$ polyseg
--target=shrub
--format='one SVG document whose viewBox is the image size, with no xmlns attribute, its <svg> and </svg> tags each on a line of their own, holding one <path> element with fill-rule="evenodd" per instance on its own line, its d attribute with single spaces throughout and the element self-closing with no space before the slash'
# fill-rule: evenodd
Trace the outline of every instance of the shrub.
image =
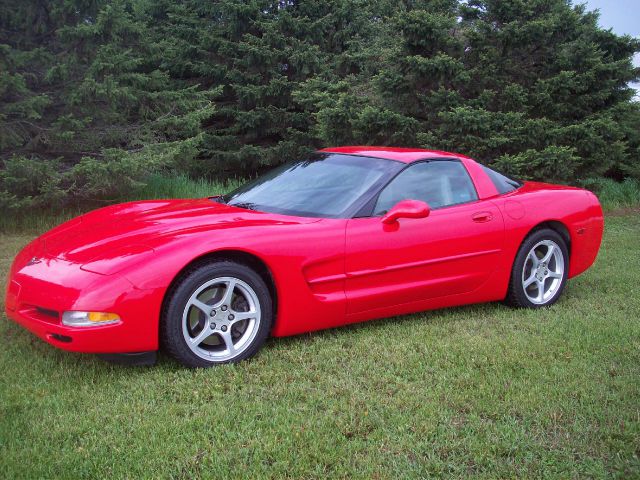
<svg viewBox="0 0 640 480">
<path fill-rule="evenodd" d="M 0 208 L 4 211 L 32 207 L 59 207 L 64 203 L 67 192 L 64 185 L 64 175 L 59 172 L 57 161 L 45 161 L 40 159 L 21 156 L 13 156 L 4 161 L 4 169 L 0 169 Z"/>
<path fill-rule="evenodd" d="M 627 178 L 620 182 L 609 179 L 598 178 L 600 179 L 590 179 L 583 182 L 584 187 L 594 191 L 598 196 L 601 203 L 606 210 L 610 210 L 618 208 L 623 208 L 636 207 L 640 206 L 640 181 L 632 178 Z"/>
</svg>

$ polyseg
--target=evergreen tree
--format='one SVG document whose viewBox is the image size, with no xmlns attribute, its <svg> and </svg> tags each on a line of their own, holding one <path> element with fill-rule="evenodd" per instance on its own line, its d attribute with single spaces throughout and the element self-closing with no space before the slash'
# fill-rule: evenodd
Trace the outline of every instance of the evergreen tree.
<svg viewBox="0 0 640 480">
<path fill-rule="evenodd" d="M 397 12 L 390 21 L 398 33 L 395 43 L 384 51 L 384 66 L 372 81 L 377 93 L 376 98 L 385 119 L 370 123 L 369 137 L 376 137 L 375 129 L 387 123 L 397 130 L 399 125 L 413 125 L 403 143 L 464 152 L 510 173 L 527 178 L 567 181 L 588 177 L 633 172 L 637 156 L 638 104 L 630 102 L 634 91 L 627 86 L 639 73 L 631 64 L 632 54 L 640 48 L 637 40 L 602 30 L 597 25 L 597 16 L 565 0 L 500 1 L 475 0 L 466 2 L 414 2 L 407 10 Z M 384 131 L 384 138 L 395 144 L 392 135 Z M 358 123 L 357 117 L 351 116 L 350 123 Z"/>
<path fill-rule="evenodd" d="M 279 164 L 323 145 L 374 144 L 424 147 L 459 151 L 520 177 L 574 182 L 597 176 L 640 176 L 640 106 L 627 84 L 640 74 L 630 61 L 640 47 L 639 40 L 598 28 L 597 15 L 568 0 L 304 0 L 51 0 L 12 0 L 0 6 L 0 205 L 57 204 L 72 196 L 113 198 L 155 168 L 169 168 L 200 176 L 252 175 L 264 167 Z"/>
</svg>

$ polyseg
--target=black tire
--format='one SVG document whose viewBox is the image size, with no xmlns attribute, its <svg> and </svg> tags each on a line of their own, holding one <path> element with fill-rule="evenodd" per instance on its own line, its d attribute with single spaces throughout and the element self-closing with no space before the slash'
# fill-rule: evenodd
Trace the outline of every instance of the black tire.
<svg viewBox="0 0 640 480">
<path fill-rule="evenodd" d="M 515 258 L 512 268 L 507 296 L 505 302 L 509 305 L 522 308 L 540 308 L 552 305 L 559 299 L 566 285 L 569 266 L 569 254 L 567 246 L 563 237 L 553 230 L 548 228 L 541 228 L 530 233 L 523 242 Z M 532 295 L 530 286 L 525 289 L 525 276 L 536 284 L 533 290 L 538 292 L 536 270 L 532 266 L 533 262 L 528 257 L 533 248 L 543 242 L 553 242 L 560 249 L 563 261 L 561 277 L 553 290 L 549 286 L 550 293 L 548 298 L 543 298 L 541 302 L 535 302 L 530 299 Z M 543 287 L 549 281 L 554 282 L 554 278 L 541 279 Z M 548 267 L 542 266 L 541 276 L 544 277 L 544 270 Z M 553 265 L 553 270 L 557 269 L 557 265 Z M 559 275 L 554 270 L 553 275 Z"/>
<path fill-rule="evenodd" d="M 162 348 L 179 362 L 188 367 L 208 367 L 224 363 L 235 363 L 251 357 L 259 350 L 270 333 L 273 320 L 273 304 L 270 292 L 263 279 L 251 267 L 229 260 L 219 260 L 195 265 L 182 274 L 168 293 L 161 316 L 160 327 L 160 339 Z M 195 352 L 206 353 L 200 348 L 204 343 L 195 348 L 188 345 L 183 328 L 183 317 L 190 318 L 195 314 L 190 310 L 193 306 L 187 307 L 193 295 L 206 284 L 220 278 L 234 278 L 246 288 L 249 287 L 255 295 L 250 298 L 256 298 L 259 305 L 259 318 L 251 338 L 243 344 L 243 349 L 234 356 L 231 349 L 227 350 L 232 357 L 221 360 L 214 358 L 204 358 Z M 204 325 L 199 332 L 203 332 L 209 327 L 213 328 L 215 318 L 211 312 L 211 318 L 197 309 L 195 315 L 199 318 L 195 321 Z M 218 346 L 205 346 L 212 349 L 224 347 L 223 333 L 213 330 Z M 224 315 L 234 312 L 231 307 L 225 309 Z M 228 328 L 230 337 L 234 327 L 231 323 Z M 223 307 L 219 307 L 218 315 L 222 315 Z M 239 296 L 235 293 L 234 287 L 230 296 Z M 219 288 L 213 285 L 212 289 Z M 208 321 L 212 324 L 207 326 Z"/>
</svg>

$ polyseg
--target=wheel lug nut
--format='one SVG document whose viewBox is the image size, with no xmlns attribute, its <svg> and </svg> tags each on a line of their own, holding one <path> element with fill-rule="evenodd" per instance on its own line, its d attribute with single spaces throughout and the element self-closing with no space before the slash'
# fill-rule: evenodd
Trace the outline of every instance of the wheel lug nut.
<svg viewBox="0 0 640 480">
<path fill-rule="evenodd" d="M 221 330 L 224 332 L 228 331 L 227 330 L 227 326 L 226 325 L 222 325 L 224 326 L 221 326 Z"/>
<path fill-rule="evenodd" d="M 232 314 L 228 316 L 228 320 L 231 321 L 235 319 L 233 318 L 235 318 L 233 314 Z"/>
<path fill-rule="evenodd" d="M 216 328 L 216 324 L 215 323 L 212 323 L 211 322 L 210 327 L 212 330 Z"/>
<path fill-rule="evenodd" d="M 216 311 L 215 310 L 211 310 L 210 315 L 210 316 L 214 316 L 216 315 Z"/>
<path fill-rule="evenodd" d="M 222 311 L 226 311 L 228 307 L 225 305 L 224 304 L 221 308 Z"/>
</svg>

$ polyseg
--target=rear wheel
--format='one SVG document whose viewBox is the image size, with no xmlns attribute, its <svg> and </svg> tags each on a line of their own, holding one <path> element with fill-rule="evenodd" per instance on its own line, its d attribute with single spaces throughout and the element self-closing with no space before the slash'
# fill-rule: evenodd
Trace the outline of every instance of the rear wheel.
<svg viewBox="0 0 640 480">
<path fill-rule="evenodd" d="M 268 289 L 261 277 L 249 267 L 232 261 L 218 261 L 201 265 L 185 273 L 173 289 L 166 303 L 161 322 L 161 340 L 166 350 L 181 363 L 190 367 L 206 367 L 224 363 L 238 362 L 254 355 L 262 345 L 269 334 L 272 322 L 272 300 Z"/>
<path fill-rule="evenodd" d="M 568 272 L 568 263 L 569 257 L 567 247 L 563 238 L 556 232 L 550 229 L 541 229 L 535 231 L 528 236 L 520 247 L 512 268 L 508 294 L 506 299 L 509 304 L 519 307 L 538 308 L 551 305 L 558 300 L 565 286 Z"/>
</svg>

